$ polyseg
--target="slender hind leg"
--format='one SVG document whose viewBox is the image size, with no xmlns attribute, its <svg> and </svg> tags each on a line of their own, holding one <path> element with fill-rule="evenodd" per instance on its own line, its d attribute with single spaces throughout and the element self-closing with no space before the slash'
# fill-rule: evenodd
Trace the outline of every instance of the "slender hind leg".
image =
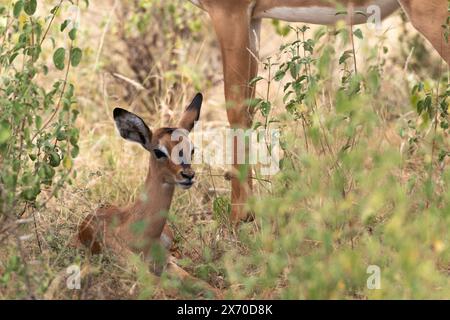
<svg viewBox="0 0 450 320">
<path fill-rule="evenodd" d="M 253 85 L 249 85 L 250 80 L 256 77 L 258 69 L 257 58 L 257 43 L 259 39 L 260 20 L 251 20 L 251 8 L 240 5 L 233 6 L 232 2 L 237 0 L 216 1 L 208 10 L 220 43 L 222 54 L 227 112 L 228 118 L 231 128 L 243 131 L 251 128 L 254 110 L 250 108 L 248 102 L 255 96 L 255 89 Z M 246 211 L 244 206 L 252 190 L 252 173 L 247 159 L 241 164 L 238 158 L 237 138 L 234 138 L 233 147 L 233 173 L 231 177 L 232 191 L 231 195 L 232 209 L 231 218 L 233 222 L 252 219 L 252 214 Z M 248 157 L 249 145 L 245 143 L 245 152 Z"/>
</svg>

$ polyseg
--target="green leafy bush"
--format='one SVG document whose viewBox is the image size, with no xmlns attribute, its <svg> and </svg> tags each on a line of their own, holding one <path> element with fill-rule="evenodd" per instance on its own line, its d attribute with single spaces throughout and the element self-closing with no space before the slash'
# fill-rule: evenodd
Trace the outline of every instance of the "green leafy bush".
<svg viewBox="0 0 450 320">
<path fill-rule="evenodd" d="M 40 4 L 35 0 L 19 0 L 8 6 L 1 5 L 0 32 L 0 150 L 0 213 L 2 220 L 6 216 L 10 218 L 22 215 L 26 208 L 41 209 L 51 197 L 57 195 L 58 189 L 68 182 L 73 169 L 73 159 L 77 157 L 79 150 L 78 142 L 79 132 L 75 125 L 78 112 L 75 106 L 76 102 L 74 85 L 69 82 L 69 72 L 80 63 L 82 52 L 76 45 L 76 31 L 78 27 L 75 21 L 66 20 L 59 26 L 55 25 L 56 18 L 64 9 L 65 1 L 61 1 L 44 17 L 36 15 Z M 42 52 L 54 51 L 52 64 Z M 59 28 L 59 37 L 53 37 L 51 32 L 55 27 Z"/>
</svg>

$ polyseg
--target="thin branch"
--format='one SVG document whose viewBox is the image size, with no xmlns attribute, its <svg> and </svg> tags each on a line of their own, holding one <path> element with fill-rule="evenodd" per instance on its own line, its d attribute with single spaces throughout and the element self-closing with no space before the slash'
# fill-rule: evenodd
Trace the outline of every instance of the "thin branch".
<svg viewBox="0 0 450 320">
<path fill-rule="evenodd" d="M 46 38 L 47 35 L 50 29 L 57 14 L 64 0 L 60 0 L 60 3 L 54 8 L 56 8 L 54 12 L 47 28 L 43 35 L 42 39 L 41 40 L 40 45 L 41 47 L 43 43 Z"/>
</svg>

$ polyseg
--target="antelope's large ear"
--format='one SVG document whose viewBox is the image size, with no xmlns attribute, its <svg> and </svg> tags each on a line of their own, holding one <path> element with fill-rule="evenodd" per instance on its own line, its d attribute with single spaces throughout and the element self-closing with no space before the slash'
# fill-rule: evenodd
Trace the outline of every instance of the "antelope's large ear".
<svg viewBox="0 0 450 320">
<path fill-rule="evenodd" d="M 194 126 L 195 122 L 198 121 L 203 100 L 203 97 L 201 93 L 198 93 L 194 98 L 183 114 L 178 124 L 178 127 L 181 128 L 191 131 Z"/>
<path fill-rule="evenodd" d="M 151 151 L 151 146 L 152 132 L 142 119 L 138 116 L 126 110 L 119 108 L 113 110 L 113 115 L 115 122 L 120 134 L 124 139 L 141 144 L 143 147 L 149 151 Z"/>
</svg>

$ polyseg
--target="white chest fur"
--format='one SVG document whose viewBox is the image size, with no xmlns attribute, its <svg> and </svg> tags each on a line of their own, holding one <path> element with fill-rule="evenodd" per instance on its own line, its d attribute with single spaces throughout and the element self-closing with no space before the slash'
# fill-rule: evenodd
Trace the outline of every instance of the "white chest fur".
<svg viewBox="0 0 450 320">
<path fill-rule="evenodd" d="M 335 8 L 331 7 L 312 6 L 308 7 L 285 7 L 281 6 L 269 9 L 265 11 L 256 13 L 255 18 L 270 18 L 293 22 L 300 22 L 316 24 L 322 24 L 326 25 L 333 24 L 340 20 L 344 19 L 344 15 L 336 15 L 340 11 Z M 376 6 L 380 9 L 381 19 L 389 15 L 399 7 L 399 4 L 397 0 L 373 0 L 362 6 L 354 7 L 354 11 L 367 13 L 370 6 Z M 368 19 L 358 13 L 353 20 L 355 24 L 363 23 Z"/>
</svg>

